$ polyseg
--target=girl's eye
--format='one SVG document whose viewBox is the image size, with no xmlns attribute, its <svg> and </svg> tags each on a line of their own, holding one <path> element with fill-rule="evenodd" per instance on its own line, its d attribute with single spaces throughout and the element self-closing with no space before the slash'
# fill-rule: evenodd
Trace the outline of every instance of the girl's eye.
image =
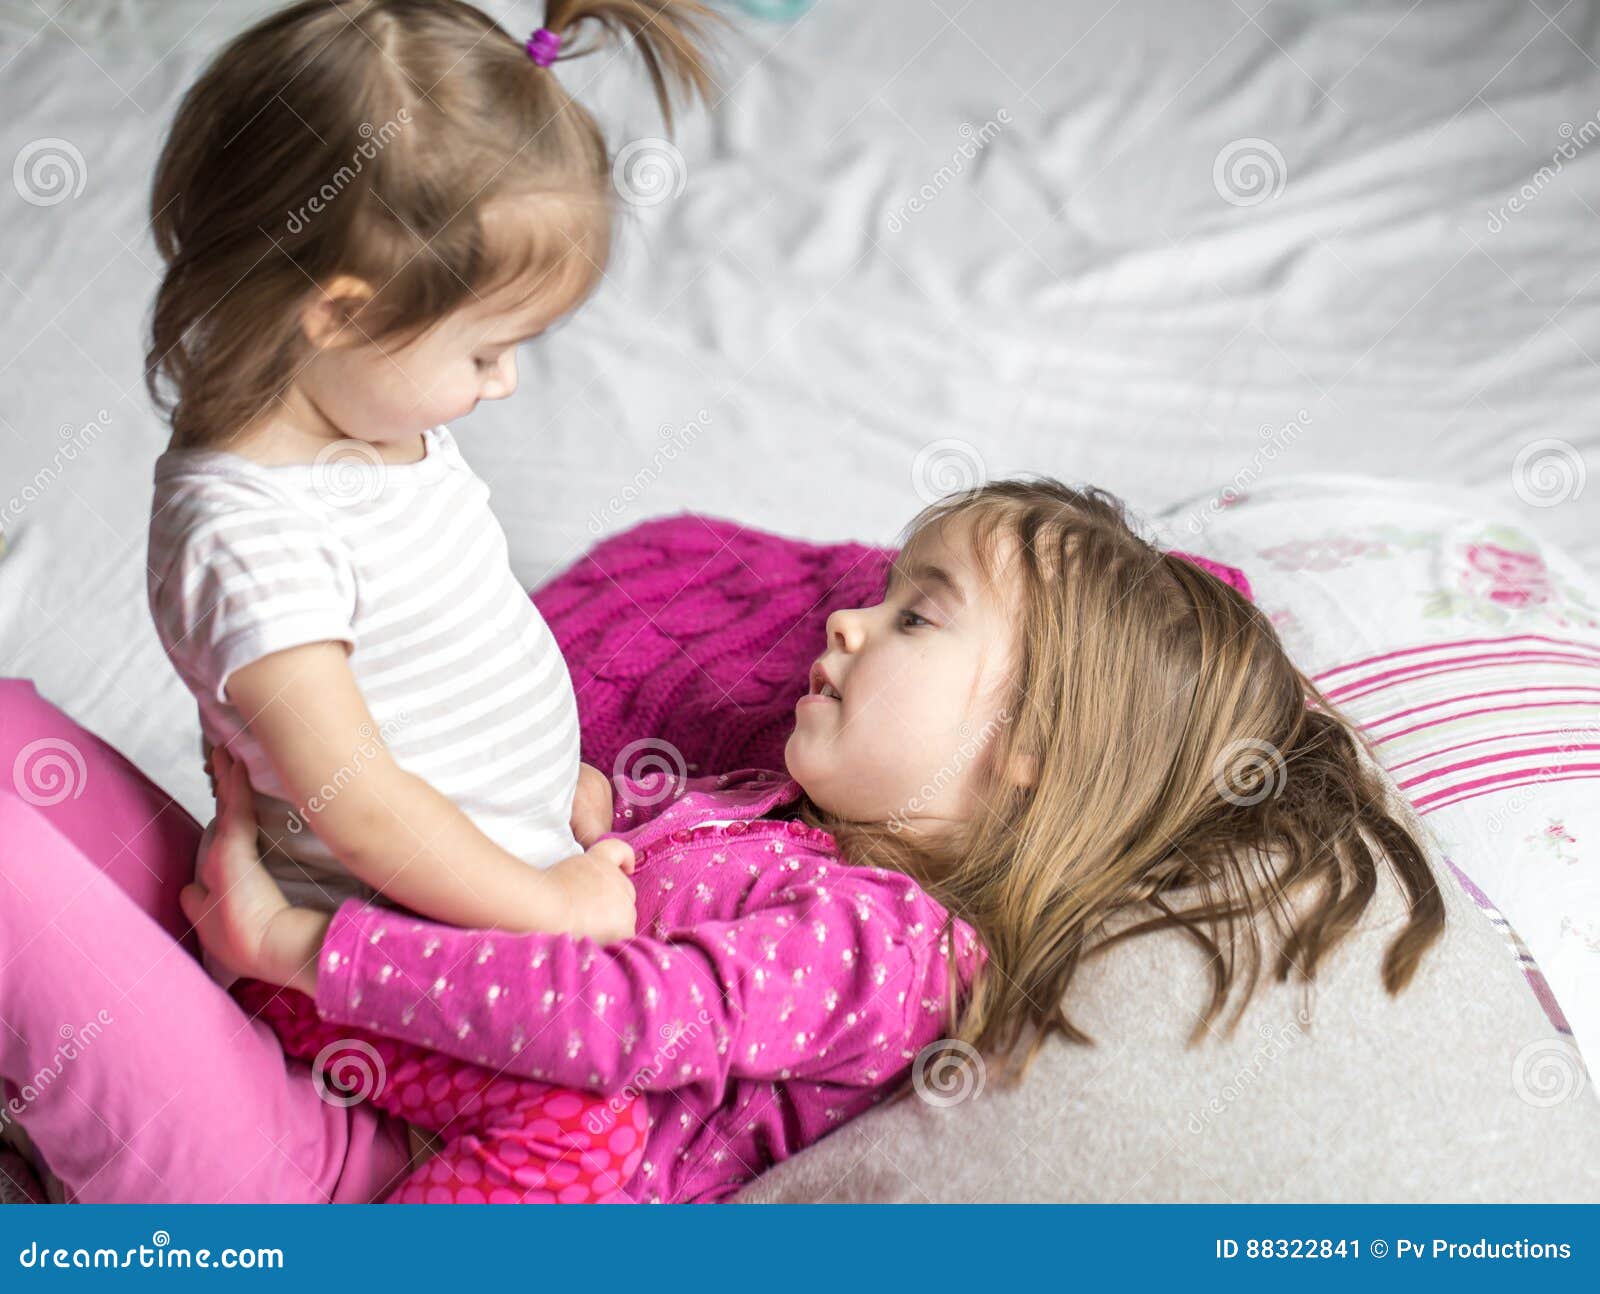
<svg viewBox="0 0 1600 1294">
<path fill-rule="evenodd" d="M 900 612 L 902 628 L 909 629 L 921 626 L 931 625 L 931 622 L 914 611 L 907 609 Z"/>
</svg>

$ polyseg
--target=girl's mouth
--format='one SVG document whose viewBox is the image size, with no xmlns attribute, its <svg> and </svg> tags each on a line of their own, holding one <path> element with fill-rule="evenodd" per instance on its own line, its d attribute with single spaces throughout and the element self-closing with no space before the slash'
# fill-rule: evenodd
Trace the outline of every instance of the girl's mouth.
<svg viewBox="0 0 1600 1294">
<path fill-rule="evenodd" d="M 820 660 L 813 664 L 810 671 L 808 698 L 824 698 L 837 701 L 842 699 L 840 692 L 829 677 Z"/>
</svg>

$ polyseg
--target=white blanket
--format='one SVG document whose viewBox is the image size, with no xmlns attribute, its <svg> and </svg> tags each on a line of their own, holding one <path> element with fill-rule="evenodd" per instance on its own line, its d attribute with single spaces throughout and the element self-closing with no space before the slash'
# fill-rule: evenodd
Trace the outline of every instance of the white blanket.
<svg viewBox="0 0 1600 1294">
<path fill-rule="evenodd" d="M 891 539 L 931 489 L 986 475 L 1038 470 L 1108 485 L 1149 510 L 1214 484 L 1327 468 L 1477 485 L 1600 570 L 1599 483 L 1578 494 L 1577 474 L 1599 464 L 1600 292 L 1591 250 L 1600 198 L 1596 4 L 1575 0 L 1549 19 L 1533 5 L 1456 0 L 1351 8 L 1205 0 L 1101 3 L 822 0 L 789 25 L 735 16 L 714 114 L 687 114 L 677 157 L 647 144 L 629 156 L 667 161 L 661 201 L 628 206 L 614 267 L 601 294 L 563 330 L 522 354 L 522 390 L 456 427 L 466 453 L 491 483 L 520 577 L 536 584 L 603 532 L 690 507 L 813 538 Z M 150 468 L 165 439 L 141 389 L 142 327 L 160 269 L 145 230 L 149 173 L 178 96 L 218 45 L 268 6 L 252 3 L 0 0 L 0 156 L 15 180 L 0 201 L 0 508 L 11 552 L 0 563 L 0 673 L 27 675 L 198 811 L 206 802 L 190 701 L 160 653 L 143 604 L 143 551 Z M 661 133 L 630 63 L 597 58 L 563 65 L 562 76 L 598 108 L 617 148 Z M 538 4 L 494 5 L 516 32 L 538 24 Z"/>
</svg>

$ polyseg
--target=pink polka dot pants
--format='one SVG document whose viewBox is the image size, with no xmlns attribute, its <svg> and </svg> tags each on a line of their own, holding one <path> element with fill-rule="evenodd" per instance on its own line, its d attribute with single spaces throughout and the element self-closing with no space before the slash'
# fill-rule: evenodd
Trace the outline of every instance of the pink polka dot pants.
<svg viewBox="0 0 1600 1294">
<path fill-rule="evenodd" d="M 243 1008 L 271 1024 L 289 1055 L 311 1061 L 322 1076 L 327 1099 L 346 1105 L 361 1099 L 445 1139 L 437 1156 L 417 1167 L 387 1200 L 392 1203 L 546 1203 L 627 1202 L 621 1188 L 636 1173 L 643 1157 L 647 1127 L 646 1103 L 632 1095 L 609 1098 L 498 1074 L 492 1070 L 362 1029 L 325 1023 L 317 1016 L 313 1000 L 300 993 L 245 979 L 231 991 Z"/>
</svg>

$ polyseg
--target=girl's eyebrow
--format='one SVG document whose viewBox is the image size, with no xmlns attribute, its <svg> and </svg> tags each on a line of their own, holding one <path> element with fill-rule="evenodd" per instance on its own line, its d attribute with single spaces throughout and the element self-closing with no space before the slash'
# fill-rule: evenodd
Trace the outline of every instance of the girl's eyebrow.
<svg viewBox="0 0 1600 1294">
<path fill-rule="evenodd" d="M 938 586 L 948 591 L 953 600 L 960 605 L 965 605 L 966 599 L 959 582 L 944 568 L 934 563 L 925 561 L 917 563 L 908 568 L 903 567 L 898 557 L 890 564 L 885 587 L 886 594 L 898 578 L 906 579 L 921 591 L 925 591 L 924 586 Z"/>
</svg>

